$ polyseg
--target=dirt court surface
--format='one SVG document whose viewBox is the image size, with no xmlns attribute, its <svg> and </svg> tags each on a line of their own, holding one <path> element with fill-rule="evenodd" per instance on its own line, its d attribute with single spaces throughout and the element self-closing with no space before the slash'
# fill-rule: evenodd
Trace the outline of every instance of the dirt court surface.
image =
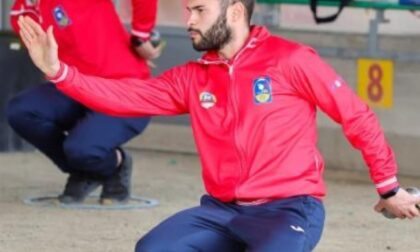
<svg viewBox="0 0 420 252">
<path fill-rule="evenodd" d="M 135 162 L 133 181 L 133 193 L 138 196 L 154 198 L 160 201 L 160 206 L 151 209 L 131 210 L 80 210 L 24 205 L 23 199 L 33 196 L 40 196 L 60 193 L 66 179 L 48 160 L 38 153 L 14 154 L 0 154 L 0 252 L 114 252 L 133 251 L 136 241 L 146 232 L 162 220 L 179 210 L 196 205 L 203 192 L 197 156 L 132 150 Z M 323 237 L 315 252 L 378 252 L 385 251 L 420 252 L 420 220 L 408 221 L 388 220 L 375 213 L 372 208 L 377 199 L 373 185 L 369 182 L 367 174 L 361 173 L 329 170 L 326 175 L 329 192 L 326 202 L 327 219 Z M 407 186 L 420 186 L 420 178 L 401 178 L 401 182 Z"/>
</svg>

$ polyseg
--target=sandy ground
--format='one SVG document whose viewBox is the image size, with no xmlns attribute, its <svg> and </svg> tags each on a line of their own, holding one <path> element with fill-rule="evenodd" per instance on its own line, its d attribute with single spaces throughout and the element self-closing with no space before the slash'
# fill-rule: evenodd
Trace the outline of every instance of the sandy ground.
<svg viewBox="0 0 420 252">
<path fill-rule="evenodd" d="M 13 154 L 0 154 L 0 252 L 109 252 L 132 251 L 138 238 L 166 217 L 179 210 L 196 205 L 203 192 L 197 156 L 132 150 L 135 160 L 135 168 L 133 180 L 133 190 L 135 195 L 158 199 L 161 205 L 152 209 L 129 210 L 84 210 L 64 209 L 57 207 L 44 207 L 25 205 L 22 200 L 30 196 L 38 196 L 60 193 L 66 177 L 57 171 L 51 163 L 39 153 Z M 329 194 L 326 200 L 327 220 L 324 235 L 316 250 L 318 252 L 365 251 L 374 252 L 385 251 L 420 252 L 420 220 L 410 221 L 391 221 L 373 212 L 372 207 L 377 200 L 373 187 L 369 182 L 367 174 L 343 171 L 330 171 L 326 173 Z M 420 178 L 401 178 L 403 185 L 420 185 Z"/>
</svg>

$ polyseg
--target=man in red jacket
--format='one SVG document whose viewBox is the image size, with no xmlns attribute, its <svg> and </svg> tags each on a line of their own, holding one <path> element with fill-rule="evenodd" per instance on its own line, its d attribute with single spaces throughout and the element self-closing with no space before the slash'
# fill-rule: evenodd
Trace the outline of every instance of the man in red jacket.
<svg viewBox="0 0 420 252">
<path fill-rule="evenodd" d="M 203 196 L 199 206 L 183 211 L 167 219 L 143 237 L 137 244 L 136 251 L 262 251 L 267 252 L 282 251 L 293 252 L 313 250 L 321 237 L 325 216 L 322 200 L 326 194 L 323 177 L 324 164 L 317 148 L 316 109 L 320 108 L 336 122 L 341 124 L 347 138 L 363 155 L 380 198 L 375 210 L 380 211 L 386 209 L 400 218 L 414 218 L 420 215 L 416 205 L 420 200 L 399 187 L 395 157 L 373 112 L 355 95 L 342 78 L 309 47 L 283 38 L 271 35 L 264 27 L 250 26 L 250 19 L 254 5 L 254 0 L 188 0 L 189 13 L 188 27 L 194 48 L 207 53 L 197 62 L 190 62 L 169 70 L 157 78 L 145 81 L 133 79 L 113 80 L 88 76 L 59 60 L 52 28 L 46 32 L 30 20 L 21 18 L 20 24 L 23 28 L 21 34 L 35 64 L 56 84 L 58 89 L 89 107 L 108 114 L 123 116 L 154 115 L 159 114 L 166 115 L 190 113 L 193 130 L 203 169 L 203 179 L 208 195 Z"/>
<path fill-rule="evenodd" d="M 151 119 L 147 117 L 121 119 L 92 111 L 78 102 L 65 96 L 58 91 L 53 83 L 49 82 L 45 85 L 38 85 L 19 94 L 11 100 L 8 106 L 8 120 L 13 129 L 21 136 L 45 154 L 64 172 L 69 174 L 63 193 L 58 197 L 61 203 L 81 203 L 96 187 L 103 186 L 100 198 L 102 203 L 123 202 L 129 198 L 132 163 L 130 155 L 119 146 L 143 131 Z M 134 78 L 145 79 L 151 76 L 146 61 L 157 57 L 161 49 L 153 47 L 149 39 L 155 24 L 157 8 L 157 0 L 132 0 L 133 10 L 131 37 L 122 25 L 111 0 L 37 0 L 33 1 L 16 0 L 11 11 L 11 23 L 16 32 L 20 32 L 16 21 L 22 16 L 28 16 L 45 28 L 51 26 L 55 27 L 57 41 L 60 46 L 59 54 L 61 58 L 75 66 L 83 73 L 109 78 Z"/>
</svg>

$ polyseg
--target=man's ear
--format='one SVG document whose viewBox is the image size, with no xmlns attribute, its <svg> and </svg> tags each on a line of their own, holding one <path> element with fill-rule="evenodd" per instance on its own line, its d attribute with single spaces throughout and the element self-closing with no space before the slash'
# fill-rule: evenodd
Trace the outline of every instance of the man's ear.
<svg viewBox="0 0 420 252">
<path fill-rule="evenodd" d="M 238 1 L 229 6 L 228 11 L 230 17 L 232 22 L 236 22 L 240 21 L 245 18 L 245 8 L 242 3 L 241 3 Z"/>
</svg>

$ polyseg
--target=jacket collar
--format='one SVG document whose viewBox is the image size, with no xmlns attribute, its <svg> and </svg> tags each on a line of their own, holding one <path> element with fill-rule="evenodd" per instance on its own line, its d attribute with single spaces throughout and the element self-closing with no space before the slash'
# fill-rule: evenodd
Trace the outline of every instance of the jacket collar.
<svg viewBox="0 0 420 252">
<path fill-rule="evenodd" d="M 238 56 L 248 49 L 251 49 L 256 47 L 264 41 L 271 36 L 271 34 L 266 27 L 262 26 L 251 26 L 250 34 L 248 38 L 241 49 L 234 56 L 231 61 L 235 61 Z M 228 63 L 229 61 L 225 59 L 221 58 L 217 51 L 207 51 L 199 60 L 198 58 L 198 63 L 209 64 Z"/>
</svg>

